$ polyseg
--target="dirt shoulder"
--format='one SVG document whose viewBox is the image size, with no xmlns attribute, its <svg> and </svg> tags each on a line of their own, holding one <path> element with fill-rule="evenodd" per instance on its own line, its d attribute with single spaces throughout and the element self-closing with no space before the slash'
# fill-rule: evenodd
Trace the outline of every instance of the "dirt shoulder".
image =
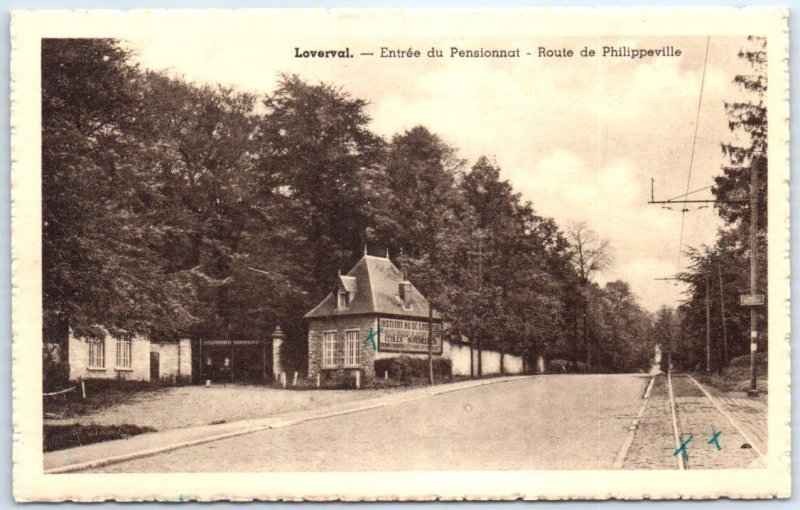
<svg viewBox="0 0 800 510">
<path fill-rule="evenodd" d="M 712 395 L 726 397 L 747 397 L 747 391 L 751 385 L 750 372 L 749 368 L 743 367 L 729 367 L 723 374 L 716 373 L 696 372 L 691 375 L 704 385 Z M 768 390 L 768 380 L 765 368 L 757 378 L 757 388 L 760 394 L 758 398 L 766 402 Z"/>
<path fill-rule="evenodd" d="M 198 386 L 171 387 L 137 391 L 133 394 L 127 395 L 121 404 L 98 407 L 88 404 L 82 413 L 63 414 L 57 417 L 45 417 L 44 425 L 69 425 L 73 424 L 110 426 L 131 425 L 160 431 L 199 425 L 217 424 L 267 416 L 289 412 L 317 408 L 344 402 L 364 399 L 398 391 L 393 389 L 294 391 L 258 386 L 236 385 L 215 385 L 210 387 Z"/>
</svg>

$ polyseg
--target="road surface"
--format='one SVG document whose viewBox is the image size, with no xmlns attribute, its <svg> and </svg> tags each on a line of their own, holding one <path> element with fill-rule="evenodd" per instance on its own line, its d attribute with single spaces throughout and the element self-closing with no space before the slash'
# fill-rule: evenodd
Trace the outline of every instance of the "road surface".
<svg viewBox="0 0 800 510">
<path fill-rule="evenodd" d="M 649 378 L 642 375 L 551 375 L 491 384 L 430 397 L 417 401 L 307 422 L 284 428 L 263 431 L 97 468 L 94 472 L 213 472 L 467 470 L 597 469 L 610 469 L 629 432 L 629 427 L 643 403 L 642 397 Z"/>
</svg>

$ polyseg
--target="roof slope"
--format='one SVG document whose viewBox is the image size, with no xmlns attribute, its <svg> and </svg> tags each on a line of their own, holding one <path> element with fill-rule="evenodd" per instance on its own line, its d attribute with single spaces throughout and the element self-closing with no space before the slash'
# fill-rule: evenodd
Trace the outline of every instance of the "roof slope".
<svg viewBox="0 0 800 510">
<path fill-rule="evenodd" d="M 374 313 L 375 314 L 411 317 L 428 318 L 428 300 L 411 284 L 409 296 L 410 307 L 404 307 L 399 295 L 399 285 L 403 280 L 403 275 L 390 259 L 368 255 L 364 255 L 348 273 L 338 281 L 335 289 L 325 297 L 319 305 L 305 315 L 306 318 L 332 317 Z M 357 291 L 348 307 L 341 309 L 336 308 L 336 292 L 340 286 L 352 287 L 348 277 L 354 277 Z M 434 318 L 440 319 L 441 315 L 434 310 Z"/>
</svg>

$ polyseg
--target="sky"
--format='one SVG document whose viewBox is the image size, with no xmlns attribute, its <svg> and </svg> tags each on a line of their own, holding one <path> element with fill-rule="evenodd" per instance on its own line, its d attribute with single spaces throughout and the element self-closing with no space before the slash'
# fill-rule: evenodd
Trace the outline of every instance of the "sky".
<svg viewBox="0 0 800 510">
<path fill-rule="evenodd" d="M 307 81 L 330 83 L 367 102 L 372 130 L 386 138 L 423 124 L 457 149 L 470 165 L 483 154 L 492 157 L 502 169 L 502 175 L 542 215 L 554 218 L 564 230 L 572 222 L 583 222 L 611 243 L 614 263 L 595 278 L 600 283 L 620 279 L 627 281 L 645 309 L 655 311 L 663 305 L 676 306 L 682 298 L 683 285 L 654 279 L 673 276 L 686 268 L 686 256 L 679 256 L 680 247 L 713 244 L 720 221 L 711 206 L 682 214 L 679 206 L 669 210 L 649 204 L 652 177 L 657 201 L 709 186 L 725 162 L 719 142 L 747 140 L 729 131 L 723 102 L 744 97 L 732 81 L 735 75 L 751 71 L 736 55 L 747 42 L 744 37 L 600 37 L 440 39 L 361 38 L 354 41 L 275 39 L 267 35 L 219 39 L 200 35 L 179 41 L 154 38 L 125 41 L 143 67 L 161 70 L 197 83 L 216 83 L 259 94 L 274 92 L 281 73 L 295 73 Z M 681 51 L 680 57 L 652 57 L 646 59 L 579 57 L 584 46 L 601 52 L 603 46 L 642 48 L 672 47 Z M 464 48 L 522 49 L 520 59 L 450 59 L 449 47 Z M 349 45 L 355 59 L 296 59 L 294 49 L 338 49 Z M 378 58 L 381 45 L 393 49 L 419 48 L 422 59 Z M 574 50 L 573 58 L 538 58 L 538 47 Z M 445 51 L 444 58 L 424 58 L 426 51 L 434 46 Z M 711 198 L 710 189 L 696 193 L 692 198 Z M 374 56 L 361 56 L 360 52 L 374 52 Z"/>
</svg>

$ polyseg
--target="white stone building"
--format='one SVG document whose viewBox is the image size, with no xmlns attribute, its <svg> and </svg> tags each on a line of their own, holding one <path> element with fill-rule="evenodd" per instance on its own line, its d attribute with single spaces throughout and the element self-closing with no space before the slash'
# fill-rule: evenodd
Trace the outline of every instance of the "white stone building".
<svg viewBox="0 0 800 510">
<path fill-rule="evenodd" d="M 170 342 L 157 342 L 138 336 L 128 339 L 117 338 L 107 335 L 101 339 L 82 339 L 70 334 L 66 360 L 69 365 L 69 380 L 90 379 L 115 379 L 145 381 L 156 381 L 161 380 L 170 382 L 185 381 L 191 380 L 192 366 L 191 344 L 188 338 Z"/>
</svg>

